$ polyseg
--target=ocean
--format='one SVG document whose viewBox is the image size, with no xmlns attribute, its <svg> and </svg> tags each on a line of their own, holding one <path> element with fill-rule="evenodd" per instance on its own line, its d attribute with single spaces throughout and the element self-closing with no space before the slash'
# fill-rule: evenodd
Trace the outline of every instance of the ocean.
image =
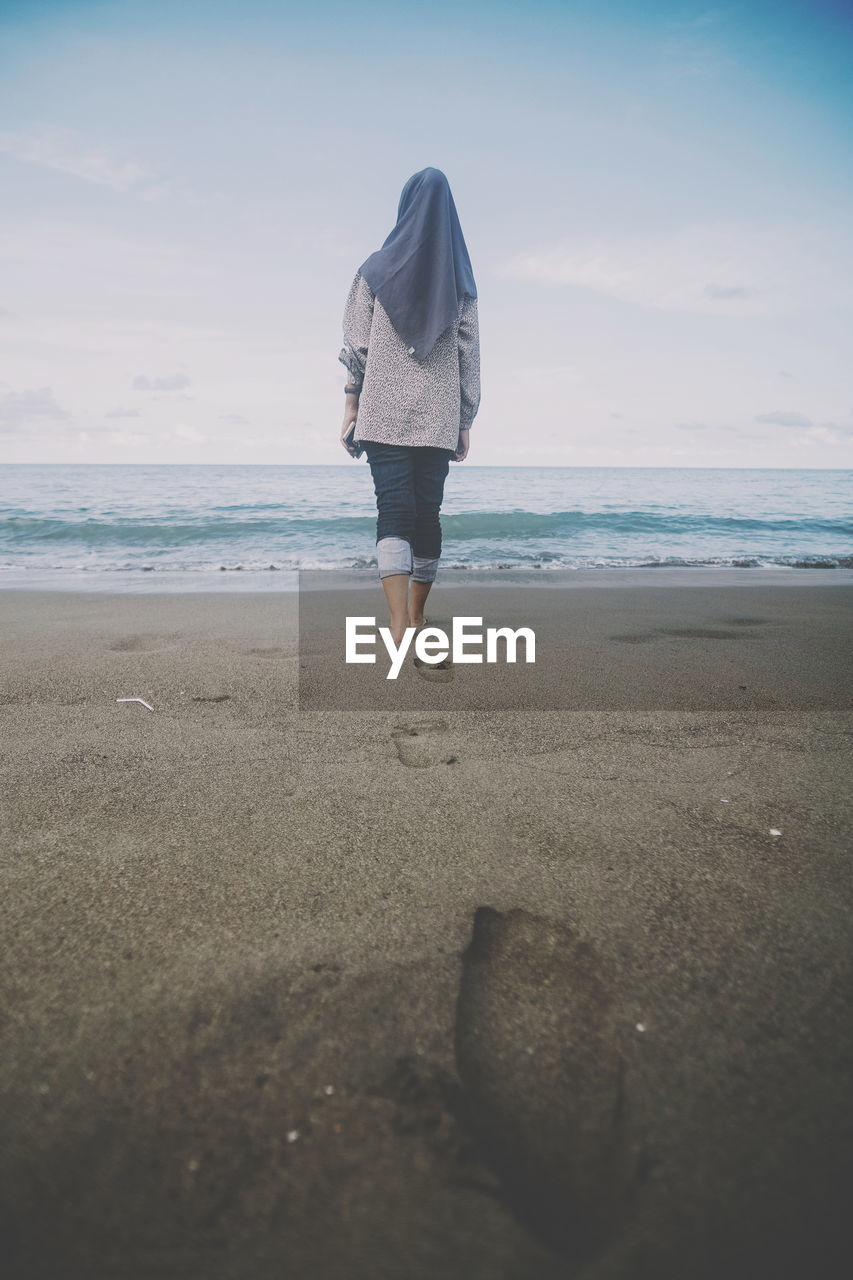
<svg viewBox="0 0 853 1280">
<path fill-rule="evenodd" d="M 7 464 L 0 469 L 0 586 L 101 590 L 294 589 L 299 569 L 375 568 L 375 502 L 369 469 L 364 460 L 340 466 Z M 548 573 L 554 570 L 713 567 L 774 569 L 789 576 L 813 568 L 853 568 L 853 470 L 572 467 L 480 467 L 451 463 L 442 512 L 443 545 L 442 574 L 461 569 Z"/>
</svg>

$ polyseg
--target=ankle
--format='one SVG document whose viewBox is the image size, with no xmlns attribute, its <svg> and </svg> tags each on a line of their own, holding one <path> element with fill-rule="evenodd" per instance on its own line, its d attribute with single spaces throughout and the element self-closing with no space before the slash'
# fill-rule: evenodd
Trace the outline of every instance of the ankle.
<svg viewBox="0 0 853 1280">
<path fill-rule="evenodd" d="M 390 620 L 389 627 L 395 643 L 399 645 L 407 628 L 412 625 L 409 618 L 408 614 L 403 615 L 392 615 Z"/>
</svg>

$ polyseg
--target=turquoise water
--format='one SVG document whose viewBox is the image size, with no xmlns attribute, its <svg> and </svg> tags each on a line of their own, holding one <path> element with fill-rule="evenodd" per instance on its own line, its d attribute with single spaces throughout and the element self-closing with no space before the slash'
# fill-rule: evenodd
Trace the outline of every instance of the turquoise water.
<svg viewBox="0 0 853 1280">
<path fill-rule="evenodd" d="M 292 586 L 296 569 L 374 567 L 375 505 L 369 470 L 364 461 L 341 466 L 129 465 L 6 465 L 0 469 L 0 585 L 127 587 L 136 583 L 165 590 L 245 584 L 248 576 L 270 587 Z M 494 468 L 451 464 L 442 514 L 444 568 L 535 570 L 689 566 L 796 569 L 853 567 L 853 471 L 667 468 Z"/>
</svg>

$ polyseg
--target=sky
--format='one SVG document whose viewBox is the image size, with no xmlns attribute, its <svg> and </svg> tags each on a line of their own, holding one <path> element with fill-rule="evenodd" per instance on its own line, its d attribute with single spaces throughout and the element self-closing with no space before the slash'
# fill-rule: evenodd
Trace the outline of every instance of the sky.
<svg viewBox="0 0 853 1280">
<path fill-rule="evenodd" d="M 430 164 L 448 175 L 478 288 L 483 399 L 471 432 L 472 464 L 853 468 L 853 164 L 853 6 L 828 0 L 747 0 L 726 4 L 586 0 L 337 2 L 0 0 L 0 462 L 350 463 L 338 441 L 343 412 L 342 313 L 356 269 L 393 229 L 401 189 L 410 175 Z"/>
</svg>

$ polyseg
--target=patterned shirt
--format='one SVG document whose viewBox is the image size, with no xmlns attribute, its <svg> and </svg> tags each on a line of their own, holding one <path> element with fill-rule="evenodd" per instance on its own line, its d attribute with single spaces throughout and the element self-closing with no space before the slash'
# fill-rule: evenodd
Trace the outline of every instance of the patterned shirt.
<svg viewBox="0 0 853 1280">
<path fill-rule="evenodd" d="M 346 301 L 343 324 L 344 344 L 338 358 L 348 369 L 347 385 L 361 389 L 355 435 L 358 439 L 398 444 L 456 449 L 460 428 L 470 428 L 480 404 L 480 361 L 477 299 L 465 295 L 460 301 L 457 318 L 441 335 L 423 363 L 414 358 L 397 333 L 381 303 L 359 271 L 355 277 Z"/>
</svg>

